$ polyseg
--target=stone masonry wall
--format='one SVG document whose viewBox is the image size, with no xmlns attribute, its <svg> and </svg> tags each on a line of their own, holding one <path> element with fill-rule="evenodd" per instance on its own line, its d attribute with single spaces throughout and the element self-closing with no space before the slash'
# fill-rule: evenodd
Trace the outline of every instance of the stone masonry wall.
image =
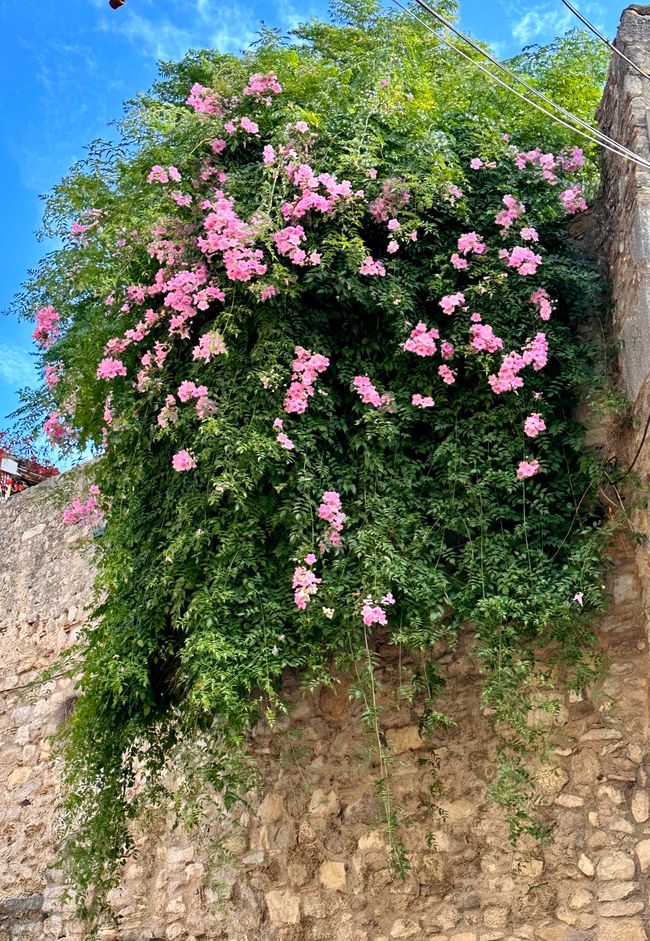
<svg viewBox="0 0 650 941">
<path fill-rule="evenodd" d="M 611 279 L 615 336 L 620 348 L 620 364 L 624 389 L 632 403 L 646 394 L 643 389 L 650 371 L 650 213 L 650 171 L 604 150 L 602 185 L 600 204 L 600 229 L 603 234 L 602 257 Z M 613 56 L 607 84 L 598 114 L 601 131 L 650 161 L 650 124 L 646 115 L 650 105 L 650 83 L 620 57 Z M 630 59 L 650 75 L 650 6 L 632 5 L 623 12 L 615 44 Z"/>
<path fill-rule="evenodd" d="M 526 842 L 515 851 L 510 847 L 502 813 L 485 800 L 496 744 L 479 704 L 479 677 L 467 635 L 457 651 L 438 650 L 452 677 L 443 704 L 457 720 L 456 727 L 423 741 L 418 734 L 415 709 L 399 699 L 399 665 L 381 648 L 387 740 L 394 752 L 393 788 L 405 816 L 404 833 L 413 868 L 404 882 L 391 876 L 387 863 L 380 810 L 374 789 L 375 759 L 343 677 L 337 689 L 308 694 L 288 688 L 295 708 L 273 735 L 261 722 L 253 737 L 263 784 L 224 835 L 218 817 L 208 820 L 201 837 L 191 837 L 165 820 L 140 839 L 138 857 L 126 866 L 122 887 L 112 895 L 118 924 L 102 931 L 103 940 L 192 939 L 231 941 L 501 941 L 647 941 L 650 878 L 650 827 L 647 652 L 640 581 L 634 554 L 622 543 L 612 578 L 613 605 L 599 626 L 609 668 L 604 680 L 582 697 L 564 698 L 551 730 L 552 747 L 541 775 L 542 816 L 555 830 L 548 846 Z M 54 870 L 56 769 L 50 764 L 47 738 L 73 703 L 73 689 L 61 678 L 41 688 L 34 700 L 21 699 L 19 689 L 71 642 L 83 620 L 92 580 L 92 541 L 87 533 L 61 525 L 61 507 L 73 483 L 64 478 L 39 486 L 0 505 L 0 867 L 0 939 L 79 939 L 86 933 L 63 903 L 60 872 Z M 432 801 L 431 788 L 439 774 L 443 787 L 440 797 Z M 224 838 L 232 853 L 226 862 L 219 846 Z"/>
</svg>

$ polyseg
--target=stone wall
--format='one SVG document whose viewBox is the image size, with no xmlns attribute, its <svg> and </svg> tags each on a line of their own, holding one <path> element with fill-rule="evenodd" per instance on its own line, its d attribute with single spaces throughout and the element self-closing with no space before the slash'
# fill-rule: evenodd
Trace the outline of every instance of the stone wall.
<svg viewBox="0 0 650 941">
<path fill-rule="evenodd" d="M 620 362 L 624 389 L 632 402 L 637 400 L 650 372 L 650 206 L 650 171 L 604 150 L 602 192 L 600 202 L 600 228 L 604 235 L 602 256 L 611 278 L 615 334 L 620 347 Z M 649 124 L 646 111 L 650 108 L 650 83 L 620 57 L 613 56 L 608 81 L 598 115 L 601 130 L 645 159 L 650 160 Z M 632 5 L 623 12 L 615 45 L 650 75 L 650 6 Z"/>
<path fill-rule="evenodd" d="M 191 837 L 164 820 L 139 840 L 139 856 L 126 867 L 122 887 L 112 894 L 118 925 L 104 929 L 103 939 L 222 939 L 226 941 L 380 941 L 405 938 L 425 941 L 645 941 L 650 867 L 650 829 L 647 662 L 641 587 L 636 560 L 622 544 L 612 579 L 613 605 L 599 626 L 609 665 L 607 677 L 583 697 L 564 698 L 551 730 L 552 747 L 541 773 L 542 817 L 555 829 L 548 846 L 527 842 L 513 851 L 501 812 L 486 800 L 496 744 L 479 704 L 479 677 L 467 635 L 456 651 L 438 650 L 452 677 L 443 703 L 458 725 L 424 741 L 418 734 L 415 709 L 399 699 L 399 665 L 389 647 L 381 650 L 387 740 L 394 752 L 393 787 L 405 818 L 404 834 L 413 868 L 404 882 L 393 877 L 388 868 L 379 804 L 374 789 L 375 759 L 344 677 L 337 689 L 308 694 L 287 689 L 295 704 L 290 716 L 273 734 L 261 723 L 252 739 L 264 783 L 224 835 L 218 815 L 207 820 L 201 837 Z M 39 486 L 0 505 L 0 835 L 0 939 L 84 938 L 84 927 L 65 909 L 60 873 L 51 867 L 56 845 L 55 822 L 56 769 L 49 762 L 48 737 L 74 701 L 69 681 L 59 677 L 25 700 L 19 690 L 72 641 L 83 620 L 92 582 L 92 541 L 86 532 L 61 526 L 61 506 L 75 482 L 63 478 Z M 431 797 L 439 774 L 444 786 L 439 798 Z M 225 863 L 221 847 L 224 838 L 231 852 Z"/>
</svg>

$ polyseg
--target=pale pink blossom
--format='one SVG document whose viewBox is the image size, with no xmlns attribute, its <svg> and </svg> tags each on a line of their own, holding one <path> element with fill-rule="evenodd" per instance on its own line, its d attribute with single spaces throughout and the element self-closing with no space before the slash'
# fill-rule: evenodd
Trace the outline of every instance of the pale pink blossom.
<svg viewBox="0 0 650 941">
<path fill-rule="evenodd" d="M 184 449 L 182 449 L 173 456 L 172 461 L 172 466 L 175 471 L 179 472 L 188 471 L 194 469 L 197 465 L 195 460 L 191 453 Z"/>
<path fill-rule="evenodd" d="M 535 459 L 529 462 L 527 461 L 521 461 L 518 466 L 516 474 L 518 480 L 523 480 L 535 476 L 540 472 L 541 468 L 538 460 Z"/>
</svg>

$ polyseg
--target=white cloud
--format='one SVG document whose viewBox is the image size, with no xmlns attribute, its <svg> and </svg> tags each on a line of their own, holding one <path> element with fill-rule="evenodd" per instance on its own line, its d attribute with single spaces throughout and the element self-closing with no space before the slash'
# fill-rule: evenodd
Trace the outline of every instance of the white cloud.
<svg viewBox="0 0 650 941">
<path fill-rule="evenodd" d="M 324 4 L 315 0 L 299 8 L 286 1 L 266 5 L 258 10 L 249 3 L 232 0 L 226 5 L 223 0 L 174 0 L 166 5 L 166 12 L 161 15 L 161 7 L 147 0 L 143 0 L 137 10 L 126 4 L 112 16 L 103 19 L 100 29 L 122 35 L 152 59 L 176 60 L 182 57 L 189 48 L 212 47 L 223 53 L 239 53 L 256 40 L 262 20 L 285 31 L 294 28 L 300 23 L 323 10 Z M 97 5 L 105 0 L 92 0 Z"/>
<path fill-rule="evenodd" d="M 0 345 L 0 381 L 10 386 L 14 389 L 34 384 L 37 377 L 33 361 L 29 354 L 17 346 Z"/>
<path fill-rule="evenodd" d="M 102 22 L 101 29 L 122 35 L 146 55 L 155 60 L 178 60 L 191 48 L 213 47 L 222 52 L 239 52 L 255 40 L 258 23 L 249 6 L 231 3 L 226 7 L 221 0 L 177 0 L 168 7 L 170 14 L 160 15 L 160 7 L 154 7 L 151 17 L 126 5 Z"/>
<path fill-rule="evenodd" d="M 511 29 L 513 37 L 523 46 L 536 42 L 547 42 L 575 27 L 582 27 L 580 20 L 568 9 L 560 5 L 558 0 L 551 2 L 540 3 L 535 10 L 529 10 L 522 14 L 521 4 L 517 2 L 509 6 L 509 13 L 512 18 L 517 18 Z M 603 29 L 602 21 L 605 14 L 605 10 L 600 2 L 587 2 L 581 1 L 579 8 L 581 13 L 602 31 Z"/>
</svg>

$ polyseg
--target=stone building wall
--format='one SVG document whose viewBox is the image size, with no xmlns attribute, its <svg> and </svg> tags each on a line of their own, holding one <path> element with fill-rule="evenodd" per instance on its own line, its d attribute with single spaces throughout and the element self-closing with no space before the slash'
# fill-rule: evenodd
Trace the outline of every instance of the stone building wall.
<svg viewBox="0 0 650 941">
<path fill-rule="evenodd" d="M 548 755 L 540 769 L 541 816 L 552 828 L 552 839 L 544 846 L 528 840 L 513 850 L 501 811 L 486 800 L 497 742 L 480 707 L 480 679 L 467 634 L 456 649 L 437 652 L 451 678 L 440 706 L 456 718 L 456 726 L 422 740 L 417 729 L 417 707 L 400 700 L 399 669 L 390 648 L 380 648 L 386 738 L 394 756 L 393 789 L 404 816 L 403 834 L 413 866 L 403 882 L 390 874 L 375 788 L 376 760 L 344 677 L 336 690 L 321 689 L 311 694 L 288 688 L 295 708 L 273 733 L 261 722 L 250 743 L 260 767 L 260 787 L 224 832 L 220 814 L 209 815 L 200 834 L 188 835 L 164 818 L 138 839 L 138 856 L 128 864 L 112 900 L 117 922 L 101 931 L 104 941 L 197 941 L 650 941 L 650 765 L 647 610 L 650 599 L 649 555 L 644 547 L 621 541 L 611 574 L 612 605 L 597 626 L 608 672 L 582 696 L 563 696 L 551 724 Z M 60 871 L 55 869 L 57 768 L 51 762 L 48 738 L 75 702 L 71 682 L 59 676 L 26 699 L 21 689 L 74 640 L 85 619 L 93 579 L 91 534 L 62 526 L 61 508 L 78 482 L 67 476 L 28 491 L 0 507 L 0 941 L 81 940 L 87 934 L 66 905 Z M 620 339 L 622 382 L 636 412 L 636 428 L 625 436 L 595 428 L 591 438 L 616 451 L 621 462 L 629 461 L 640 440 L 650 403 L 650 176 L 614 158 L 606 162 L 600 228 L 609 234 L 601 249 L 613 283 L 615 335 Z M 602 127 L 650 158 L 646 128 L 647 84 L 615 61 L 601 110 Z M 650 7 L 631 7 L 624 13 L 618 43 L 650 70 Z M 635 466 L 643 483 L 650 482 L 650 445 Z M 637 528 L 650 532 L 648 509 L 636 510 Z"/>
<path fill-rule="evenodd" d="M 118 924 L 102 931 L 103 940 L 202 939 L 228 941 L 560 941 L 646 941 L 650 860 L 650 829 L 647 650 L 637 561 L 623 543 L 612 578 L 613 605 L 599 626 L 609 672 L 585 697 L 564 698 L 551 726 L 551 749 L 541 773 L 542 816 L 553 828 L 553 838 L 545 847 L 526 841 L 514 852 L 501 811 L 485 799 L 497 743 L 479 704 L 479 677 L 467 635 L 457 651 L 438 651 L 452 678 L 442 704 L 457 720 L 457 726 L 423 741 L 417 731 L 416 709 L 400 701 L 398 667 L 389 648 L 381 650 L 387 740 L 394 751 L 393 788 L 405 818 L 404 834 L 413 869 L 404 881 L 392 877 L 388 867 L 379 805 L 374 789 L 375 759 L 344 677 L 337 689 L 308 694 L 288 689 L 295 708 L 273 735 L 260 723 L 252 743 L 260 765 L 262 785 L 224 835 L 219 818 L 208 819 L 200 837 L 192 837 L 163 820 L 139 840 L 139 854 L 126 868 L 121 888 L 112 893 Z M 0 940 L 83 939 L 86 930 L 65 907 L 60 873 L 54 869 L 56 770 L 50 763 L 47 737 L 72 705 L 73 691 L 65 678 L 56 679 L 26 700 L 19 690 L 73 640 L 84 618 L 92 581 L 92 540 L 87 532 L 61 525 L 61 504 L 69 500 L 74 479 L 47 482 L 0 506 Z M 438 773 L 444 786 L 438 799 L 430 795 Z M 220 848 L 224 837 L 232 852 L 226 862 Z"/>
<path fill-rule="evenodd" d="M 650 212 L 650 171 L 604 150 L 601 198 L 599 202 L 600 230 L 604 236 L 600 254 L 611 277 L 615 335 L 620 349 L 620 363 L 624 390 L 632 403 L 647 395 L 645 388 L 650 370 Z M 598 114 L 600 128 L 605 134 L 629 148 L 646 160 L 650 160 L 650 123 L 646 114 L 650 106 L 650 83 L 620 57 L 613 56 L 608 81 Z M 623 12 L 615 45 L 630 59 L 650 75 L 650 6 L 632 5 Z"/>
</svg>

